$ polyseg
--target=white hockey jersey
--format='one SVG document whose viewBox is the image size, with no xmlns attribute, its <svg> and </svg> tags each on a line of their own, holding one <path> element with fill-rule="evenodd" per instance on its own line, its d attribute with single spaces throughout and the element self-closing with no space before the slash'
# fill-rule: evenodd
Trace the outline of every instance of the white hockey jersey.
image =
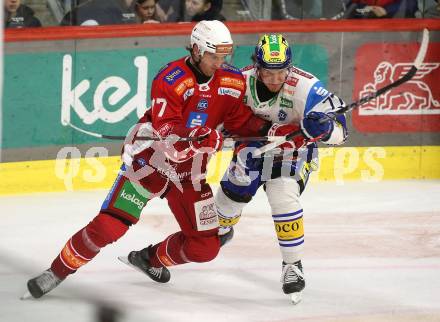
<svg viewBox="0 0 440 322">
<path fill-rule="evenodd" d="M 249 106 L 255 114 L 266 120 L 276 123 L 287 124 L 299 124 L 302 119 L 311 111 L 322 112 L 326 113 L 333 112 L 346 105 L 342 100 L 327 90 L 319 79 L 313 75 L 295 67 L 291 67 L 285 82 L 278 94 L 268 101 L 264 102 L 260 101 L 257 94 L 257 69 L 252 65 L 241 69 L 247 83 L 244 99 L 245 104 Z M 345 119 L 342 115 L 338 117 L 338 121 L 329 139 L 323 142 L 327 144 L 340 144 L 344 142 L 346 135 Z"/>
</svg>

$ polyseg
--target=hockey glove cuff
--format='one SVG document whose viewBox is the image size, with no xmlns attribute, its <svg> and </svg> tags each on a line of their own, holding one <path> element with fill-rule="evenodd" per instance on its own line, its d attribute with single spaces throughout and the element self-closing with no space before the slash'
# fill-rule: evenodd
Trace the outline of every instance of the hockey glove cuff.
<svg viewBox="0 0 440 322">
<path fill-rule="evenodd" d="M 300 127 L 298 125 L 288 124 L 284 124 L 274 123 L 269 130 L 267 134 L 269 136 L 285 136 L 290 134 L 296 132 L 300 131 Z M 299 133 L 293 137 L 288 141 L 279 146 L 282 150 L 287 149 L 298 149 L 304 146 L 305 142 L 305 137 L 301 134 L 303 133 Z"/>
<path fill-rule="evenodd" d="M 147 122 L 145 123 L 138 123 L 134 128 L 130 134 L 126 139 L 126 141 L 131 143 L 125 143 L 123 147 L 122 152 L 121 158 L 124 164 L 129 167 L 131 166 L 135 155 L 143 151 L 148 148 L 152 145 L 154 141 L 150 140 L 138 140 L 134 137 L 144 136 L 149 137 L 154 137 L 153 128 L 151 122 Z"/>
</svg>

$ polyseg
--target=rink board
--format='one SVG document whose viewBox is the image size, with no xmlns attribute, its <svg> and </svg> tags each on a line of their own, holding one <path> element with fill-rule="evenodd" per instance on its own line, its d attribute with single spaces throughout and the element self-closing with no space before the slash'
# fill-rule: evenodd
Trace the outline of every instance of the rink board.
<svg viewBox="0 0 440 322">
<path fill-rule="evenodd" d="M 440 146 L 413 146 L 409 147 L 358 147 L 320 148 L 320 168 L 312 177 L 312 181 L 333 181 L 337 184 L 342 184 L 346 181 L 378 182 L 382 180 L 421 179 L 440 179 Z M 20 194 L 25 193 L 82 190 L 105 189 L 110 187 L 120 167 L 120 157 L 103 157 L 101 158 L 86 158 L 0 163 L 0 195 Z M 218 184 L 226 168 L 231 157 L 231 151 L 223 151 L 210 161 L 208 175 L 208 181 L 212 184 Z"/>
</svg>

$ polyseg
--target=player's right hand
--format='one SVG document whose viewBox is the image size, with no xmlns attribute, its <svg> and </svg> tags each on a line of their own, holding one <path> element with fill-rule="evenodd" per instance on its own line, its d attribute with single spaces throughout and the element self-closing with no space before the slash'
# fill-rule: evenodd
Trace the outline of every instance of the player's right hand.
<svg viewBox="0 0 440 322">
<path fill-rule="evenodd" d="M 205 126 L 200 126 L 195 128 L 190 132 L 189 136 L 195 138 L 199 138 L 198 140 L 190 141 L 190 145 L 192 150 L 197 153 L 207 153 L 211 154 L 221 150 L 223 142 L 223 138 L 222 134 L 218 131 Z"/>
<path fill-rule="evenodd" d="M 305 145 L 305 138 L 301 131 L 300 125 L 288 124 L 284 124 L 274 123 L 268 131 L 267 136 L 285 136 L 295 132 L 299 133 L 293 137 L 289 140 L 278 147 L 284 150 L 285 149 L 299 149 Z"/>
</svg>

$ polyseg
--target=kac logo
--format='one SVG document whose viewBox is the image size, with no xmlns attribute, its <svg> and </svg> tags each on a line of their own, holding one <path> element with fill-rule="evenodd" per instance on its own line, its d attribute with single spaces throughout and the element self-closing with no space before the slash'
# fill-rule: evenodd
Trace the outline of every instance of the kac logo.
<svg viewBox="0 0 440 322">
<path fill-rule="evenodd" d="M 208 107 L 208 101 L 206 99 L 202 99 L 198 102 L 197 109 L 197 110 L 202 111 L 206 110 Z"/>
</svg>

